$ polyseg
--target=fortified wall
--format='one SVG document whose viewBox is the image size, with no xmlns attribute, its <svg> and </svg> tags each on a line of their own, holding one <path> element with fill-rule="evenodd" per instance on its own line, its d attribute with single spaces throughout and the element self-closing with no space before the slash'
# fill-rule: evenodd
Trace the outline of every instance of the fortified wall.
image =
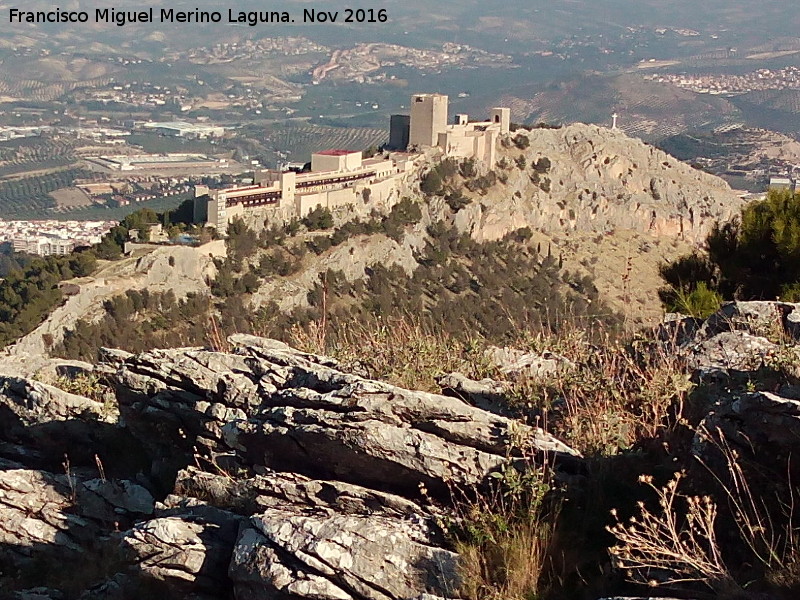
<svg viewBox="0 0 800 600">
<path fill-rule="evenodd" d="M 194 220 L 216 228 L 223 236 L 231 219 L 238 218 L 257 227 L 270 223 L 286 222 L 293 218 L 302 218 L 318 207 L 334 209 L 351 205 L 387 211 L 400 200 L 402 191 L 417 177 L 423 153 L 433 148 L 439 149 L 445 156 L 465 159 L 473 158 L 490 168 L 496 163 L 497 140 L 501 134 L 508 133 L 510 125 L 510 110 L 506 108 L 492 109 L 489 121 L 469 122 L 467 115 L 457 115 L 454 123 L 448 124 L 448 97 L 440 94 L 415 94 L 411 99 L 411 116 L 395 115 L 391 118 L 390 149 L 375 157 L 365 159 L 360 151 L 333 149 L 312 154 L 310 172 L 266 170 L 257 172 L 253 185 L 211 190 L 204 186 L 195 186 Z"/>
</svg>

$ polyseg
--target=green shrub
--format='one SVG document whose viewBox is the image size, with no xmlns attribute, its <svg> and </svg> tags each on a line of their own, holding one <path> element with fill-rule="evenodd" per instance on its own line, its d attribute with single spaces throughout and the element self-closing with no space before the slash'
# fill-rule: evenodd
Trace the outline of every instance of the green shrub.
<svg viewBox="0 0 800 600">
<path fill-rule="evenodd" d="M 751 203 L 742 209 L 740 216 L 725 224 L 716 224 L 706 240 L 707 251 L 685 256 L 668 268 L 662 269 L 661 275 L 670 286 L 684 294 L 692 292 L 700 281 L 706 283 L 706 289 L 716 291 L 723 299 L 771 300 L 783 295 L 791 294 L 796 284 L 800 284 L 800 196 L 788 190 L 770 190 L 765 200 Z M 669 292 L 661 294 L 664 304 L 674 303 L 674 297 Z"/>
<path fill-rule="evenodd" d="M 305 242 L 309 249 L 313 252 L 318 255 L 330 249 L 333 245 L 332 236 L 322 235 L 324 236 L 317 236 Z"/>
<path fill-rule="evenodd" d="M 517 148 L 522 150 L 527 149 L 530 145 L 530 141 L 527 135 L 522 133 L 518 133 L 512 140 L 514 144 Z"/>
<path fill-rule="evenodd" d="M 476 177 L 478 173 L 475 160 L 474 158 L 469 158 L 462 161 L 459 166 L 459 173 L 463 178 L 468 179 Z"/>
<path fill-rule="evenodd" d="M 427 195 L 435 195 L 442 191 L 443 185 L 442 178 L 436 170 L 430 170 L 422 179 L 420 187 L 421 191 Z"/>
<path fill-rule="evenodd" d="M 667 310 L 691 316 L 697 318 L 706 318 L 718 311 L 721 305 L 723 300 L 720 294 L 709 288 L 705 282 L 699 282 L 695 288 L 688 292 L 681 290 L 676 291 L 674 302 L 666 306 Z"/>
<path fill-rule="evenodd" d="M 537 173 L 542 174 L 548 173 L 551 167 L 551 162 L 549 158 L 545 157 L 540 157 L 532 166 L 533 170 Z"/>
<path fill-rule="evenodd" d="M 303 226 L 304 224 L 309 231 L 323 230 L 332 228 L 334 223 L 331 211 L 326 207 L 318 206 L 305 217 L 302 220 Z"/>
<path fill-rule="evenodd" d="M 445 198 L 446 202 L 452 211 L 457 212 L 461 209 L 471 204 L 472 200 L 464 195 L 460 190 L 449 193 Z"/>
</svg>

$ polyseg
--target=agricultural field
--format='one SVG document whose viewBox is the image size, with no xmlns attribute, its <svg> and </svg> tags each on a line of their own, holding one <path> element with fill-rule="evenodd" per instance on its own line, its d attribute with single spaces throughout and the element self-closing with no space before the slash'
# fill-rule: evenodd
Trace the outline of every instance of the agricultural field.
<svg viewBox="0 0 800 600">
<path fill-rule="evenodd" d="M 18 218 L 43 218 L 47 217 L 56 204 L 50 193 L 60 189 L 70 187 L 75 179 L 92 179 L 97 176 L 90 171 L 79 168 L 70 168 L 50 173 L 12 180 L 0 181 L 0 217 L 7 219 Z"/>
<path fill-rule="evenodd" d="M 39 161 L 35 160 L 25 161 L 16 161 L 5 164 L 0 164 L 0 179 L 5 179 L 7 180 L 21 178 L 35 174 L 46 174 L 53 171 L 61 170 L 70 166 L 74 165 L 75 161 L 73 157 L 65 157 L 45 159 Z"/>
<path fill-rule="evenodd" d="M 80 189 L 74 187 L 58 189 L 50 193 L 55 202 L 57 207 L 62 210 L 70 210 L 83 207 L 91 206 L 93 203 L 92 198 Z"/>
<path fill-rule="evenodd" d="M 175 209 L 184 201 L 191 197 L 191 193 L 160 197 L 147 201 L 135 203 L 122 207 L 111 207 L 94 204 L 90 206 L 78 208 L 65 212 L 55 213 L 49 216 L 54 219 L 65 220 L 121 220 L 127 215 L 142 209 L 150 209 L 156 212 L 162 212 Z"/>
<path fill-rule="evenodd" d="M 267 150 L 272 152 L 275 160 L 287 160 L 295 162 L 307 162 L 310 158 L 312 153 L 321 150 L 334 148 L 352 150 L 362 150 L 372 146 L 380 146 L 388 141 L 388 130 L 375 128 L 342 128 L 311 125 L 301 125 L 275 129 L 268 132 L 264 144 Z"/>
<path fill-rule="evenodd" d="M 39 80 L 22 79 L 18 80 L 11 78 L 4 80 L 0 80 L 0 96 L 7 98 L 15 98 L 38 102 L 51 102 L 76 89 L 100 87 L 108 85 L 113 80 L 109 78 L 101 78 L 83 81 L 55 82 L 47 82 Z"/>
<path fill-rule="evenodd" d="M 756 91 L 736 97 L 731 100 L 742 112 L 748 123 L 754 126 L 781 132 L 796 138 L 800 137 L 800 91 L 787 89 L 788 90 L 770 90 Z"/>
</svg>

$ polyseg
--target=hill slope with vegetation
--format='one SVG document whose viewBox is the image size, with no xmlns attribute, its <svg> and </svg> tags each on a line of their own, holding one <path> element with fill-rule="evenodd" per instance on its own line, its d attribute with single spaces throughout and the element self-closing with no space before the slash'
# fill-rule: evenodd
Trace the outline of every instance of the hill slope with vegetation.
<svg viewBox="0 0 800 600">
<path fill-rule="evenodd" d="M 128 347 L 134 351 L 163 345 L 202 344 L 228 333 L 248 332 L 286 337 L 290 327 L 321 327 L 317 335 L 332 336 L 348 321 L 413 314 L 452 331 L 471 331 L 499 342 L 522 322 L 550 327 L 564 321 L 596 322 L 612 328 L 656 321 L 662 312 L 655 292 L 660 284 L 659 265 L 691 250 L 711 230 L 714 222 L 734 215 L 743 203 L 721 180 L 683 164 L 660 151 L 613 130 L 575 124 L 566 128 L 519 130 L 499 141 L 497 168 L 486 172 L 472 160 L 443 159 L 429 153 L 420 173 L 419 186 L 387 213 L 370 212 L 368 205 L 316 211 L 304 219 L 256 232 L 234 222 L 228 242 L 229 260 L 216 259 L 216 280 L 184 288 L 194 294 L 183 307 L 185 295 L 158 297 L 166 289 L 146 289 L 149 284 L 120 286 L 67 319 L 59 317 L 42 327 L 62 355 L 92 357 L 100 345 Z M 129 228 L 136 229 L 153 216 L 132 216 L 95 251 L 103 258 L 115 258 Z M 156 291 L 151 304 L 120 296 L 130 290 Z M 156 261 L 140 260 L 143 274 Z M 129 335 L 137 325 L 143 338 Z"/>
</svg>

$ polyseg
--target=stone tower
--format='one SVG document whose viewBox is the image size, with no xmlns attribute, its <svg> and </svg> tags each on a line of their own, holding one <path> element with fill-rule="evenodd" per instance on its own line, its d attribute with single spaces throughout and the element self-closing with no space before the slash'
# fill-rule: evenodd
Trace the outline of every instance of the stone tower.
<svg viewBox="0 0 800 600">
<path fill-rule="evenodd" d="M 510 129 L 510 108 L 497 107 L 492 109 L 490 121 L 494 124 L 500 124 L 500 133 L 509 133 Z"/>
<path fill-rule="evenodd" d="M 448 116 L 448 96 L 439 94 L 417 94 L 412 96 L 411 103 L 409 146 L 436 146 L 438 142 L 438 135 L 447 130 Z"/>
</svg>

